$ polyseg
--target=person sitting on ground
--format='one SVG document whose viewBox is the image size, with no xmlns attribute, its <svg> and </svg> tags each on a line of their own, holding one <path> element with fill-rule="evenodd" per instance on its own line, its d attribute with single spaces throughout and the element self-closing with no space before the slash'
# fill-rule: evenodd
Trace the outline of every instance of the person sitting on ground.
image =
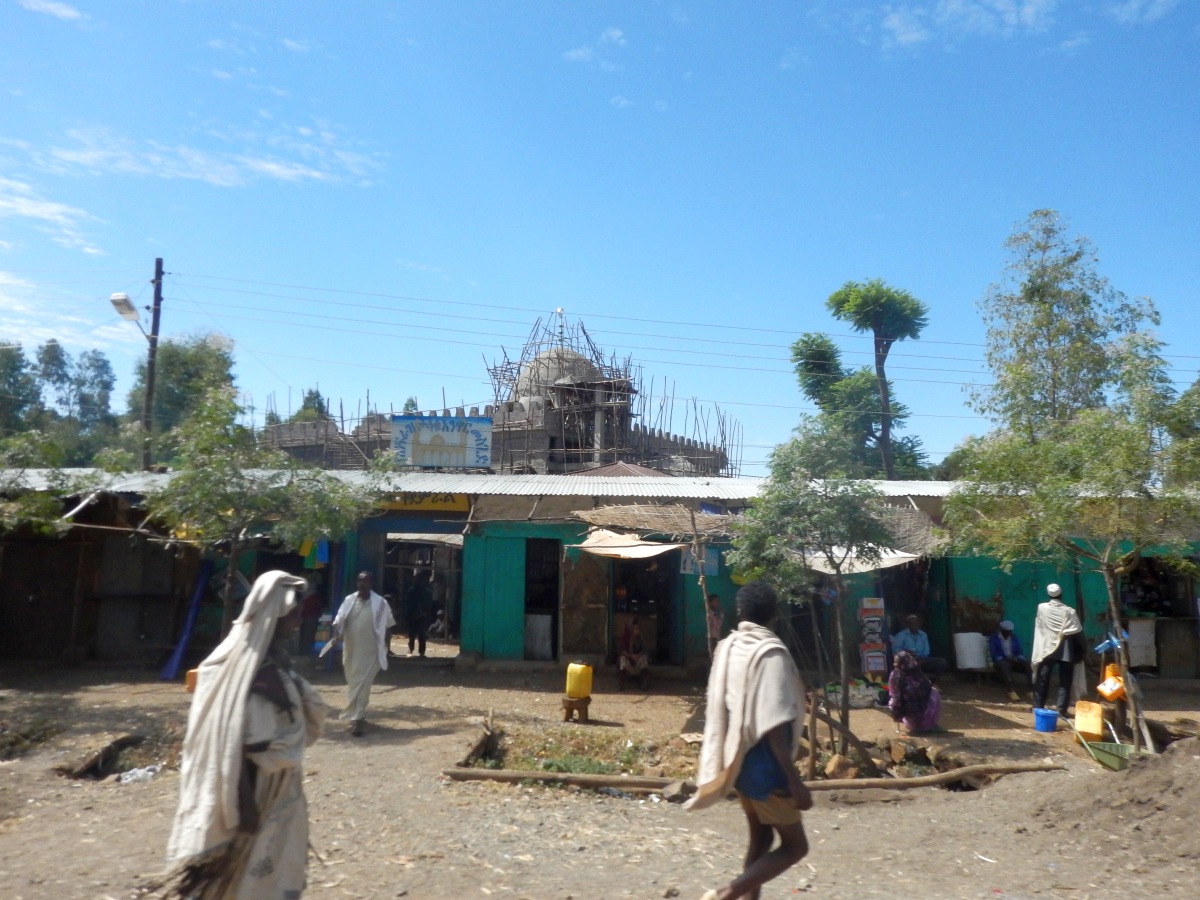
<svg viewBox="0 0 1200 900">
<path fill-rule="evenodd" d="M 1021 642 L 1014 631 L 1014 623 L 1008 619 L 999 623 L 998 632 L 989 637 L 989 652 L 993 665 L 1003 678 L 1011 701 L 1019 701 L 1020 697 L 1014 688 L 1013 671 L 1024 673 L 1029 678 L 1032 686 L 1032 669 L 1029 661 L 1023 654 Z"/>
<path fill-rule="evenodd" d="M 919 662 L 913 654 L 903 650 L 895 654 L 893 669 L 889 677 L 888 687 L 890 708 L 897 732 L 901 731 L 902 724 L 909 733 L 915 733 L 939 730 L 941 703 L 940 693 L 921 669 Z"/>
<path fill-rule="evenodd" d="M 618 665 L 619 689 L 624 689 L 627 679 L 633 678 L 640 679 L 640 684 L 643 690 L 647 687 L 649 674 L 649 659 L 645 651 L 638 618 L 634 617 L 626 626 L 621 636 Z"/>
<path fill-rule="evenodd" d="M 928 636 L 921 628 L 921 621 L 918 615 L 910 615 L 906 618 L 907 628 L 892 636 L 892 653 L 907 651 L 917 659 L 922 672 L 934 679 L 947 669 L 948 665 L 945 659 L 932 656 Z"/>
</svg>

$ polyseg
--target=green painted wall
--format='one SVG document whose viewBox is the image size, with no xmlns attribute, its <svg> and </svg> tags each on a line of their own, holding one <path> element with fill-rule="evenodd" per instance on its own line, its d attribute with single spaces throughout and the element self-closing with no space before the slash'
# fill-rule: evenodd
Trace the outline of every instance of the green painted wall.
<svg viewBox="0 0 1200 900">
<path fill-rule="evenodd" d="M 567 544 L 579 543 L 586 533 L 586 526 L 579 525 L 514 522 L 488 522 L 478 526 L 476 531 L 464 537 L 461 647 L 462 651 L 479 653 L 487 660 L 519 660 L 524 658 L 525 602 L 525 541 L 531 538 L 555 539 Z"/>
</svg>

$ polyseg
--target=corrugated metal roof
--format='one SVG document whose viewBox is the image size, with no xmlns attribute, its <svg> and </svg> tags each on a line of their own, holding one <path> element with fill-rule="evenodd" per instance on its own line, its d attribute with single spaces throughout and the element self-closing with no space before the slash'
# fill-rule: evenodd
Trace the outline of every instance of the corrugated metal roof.
<svg viewBox="0 0 1200 900">
<path fill-rule="evenodd" d="M 447 493 L 520 496 L 565 496 L 703 499 L 742 501 L 756 497 L 765 483 L 761 478 L 723 478 L 703 476 L 668 476 L 642 477 L 585 475 L 507 475 L 412 472 L 393 475 L 389 484 L 393 491 L 413 493 Z M 110 492 L 138 494 L 164 485 L 171 477 L 170 473 L 125 473 L 113 476 L 96 469 L 67 469 L 62 472 L 69 477 L 90 476 Z M 869 483 L 885 497 L 948 497 L 957 483 L 949 481 L 877 481 Z M 50 487 L 52 470 L 32 470 L 25 471 L 24 480 L 33 490 Z M 328 470 L 329 474 L 357 484 L 370 477 L 363 470 Z"/>
<path fill-rule="evenodd" d="M 957 483 L 952 481 L 892 481 L 876 480 L 869 483 L 884 496 L 893 497 L 913 496 L 918 497 L 948 497 Z"/>
<path fill-rule="evenodd" d="M 503 475 L 418 472 L 392 475 L 388 484 L 390 490 L 408 493 L 447 493 L 510 496 L 622 497 L 746 501 L 756 496 L 763 481 L 755 478 L 590 476 L 584 475 Z M 135 473 L 110 475 L 95 469 L 66 469 L 62 473 L 70 478 L 85 476 L 94 477 L 98 485 L 113 493 L 143 493 L 147 490 L 161 487 L 171 479 L 171 473 Z M 35 491 L 51 487 L 52 470 L 26 470 L 23 481 Z M 364 483 L 370 476 L 363 470 L 328 470 L 328 474 L 352 483 Z"/>
<path fill-rule="evenodd" d="M 742 501 L 756 497 L 762 484 L 762 479 L 699 477 L 649 477 L 566 475 L 507 475 L 428 473 L 407 473 L 394 476 L 390 481 L 391 490 L 415 493 L 447 493 L 522 496 L 553 496 L 679 498 Z M 364 472 L 338 474 L 365 477 Z"/>
</svg>

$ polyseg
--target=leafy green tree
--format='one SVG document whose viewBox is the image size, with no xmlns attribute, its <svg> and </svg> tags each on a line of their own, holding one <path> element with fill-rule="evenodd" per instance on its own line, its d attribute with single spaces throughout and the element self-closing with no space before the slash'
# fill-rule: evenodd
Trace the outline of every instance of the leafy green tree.
<svg viewBox="0 0 1200 900">
<path fill-rule="evenodd" d="M 1185 540 L 1200 517 L 1200 503 L 1191 489 L 1200 470 L 1196 439 L 1170 439 L 1169 429 L 1176 406 L 1157 341 L 1147 329 L 1159 321 L 1148 299 L 1131 305 L 1094 272 L 1094 257 L 1085 240 L 1068 241 L 1057 213 L 1039 209 L 1008 243 L 1025 271 L 1015 268 L 1018 293 L 990 292 L 998 308 L 989 312 L 988 354 L 995 386 L 976 394 L 977 408 L 995 418 L 997 430 L 965 447 L 962 486 L 947 500 L 946 519 L 959 551 L 988 553 L 1007 565 L 1024 560 L 1050 560 L 1100 573 L 1107 587 L 1107 614 L 1114 631 L 1120 635 L 1120 579 L 1137 565 L 1143 552 L 1152 547 L 1180 565 L 1191 550 Z M 1118 658 L 1128 681 L 1128 645 L 1122 638 Z M 1130 692 L 1131 713 L 1143 725 L 1135 692 Z M 1143 736 L 1135 727 L 1135 745 Z"/>
<path fill-rule="evenodd" d="M 40 392 L 33 370 L 20 344 L 0 345 L 0 438 L 23 432 L 30 427 L 30 416 L 39 410 Z"/>
<path fill-rule="evenodd" d="M 71 383 L 77 419 L 85 432 L 101 427 L 110 427 L 116 424 L 110 406 L 116 379 L 112 366 L 105 354 L 96 349 L 83 352 L 76 360 L 72 370 Z"/>
<path fill-rule="evenodd" d="M 850 325 L 855 331 L 872 333 L 873 338 L 875 375 L 880 407 L 879 447 L 885 476 L 889 481 L 896 478 L 891 434 L 894 416 L 890 397 L 891 389 L 886 374 L 886 359 L 897 340 L 917 339 L 927 323 L 928 307 L 908 292 L 888 285 L 878 278 L 864 282 L 848 281 L 827 299 L 827 307 L 834 316 Z"/>
<path fill-rule="evenodd" d="M 323 421 L 329 418 L 328 406 L 318 387 L 306 389 L 304 393 L 300 408 L 288 419 L 288 423 Z"/>
<path fill-rule="evenodd" d="M 405 401 L 402 410 L 403 415 L 417 412 L 419 409 L 416 396 L 409 396 Z"/>
<path fill-rule="evenodd" d="M 868 366 L 852 370 L 843 364 L 840 350 L 826 334 L 805 333 L 793 343 L 791 349 L 792 360 L 800 387 L 831 424 L 842 429 L 852 440 L 854 460 L 863 467 L 864 477 L 878 477 L 884 474 L 880 445 L 883 417 L 876 377 Z M 894 475 L 911 479 L 928 479 L 927 460 L 919 438 L 912 436 L 896 439 L 893 432 L 907 419 L 908 411 L 904 405 L 893 400 L 891 405 Z"/>
<path fill-rule="evenodd" d="M 57 340 L 51 339 L 36 349 L 36 365 L 34 369 L 40 388 L 42 404 L 48 406 L 48 394 L 57 410 L 58 414 L 65 417 L 72 417 L 75 412 L 72 384 L 72 361 L 70 356 Z"/>
<path fill-rule="evenodd" d="M 153 433 L 164 433 L 178 426 L 199 407 L 209 386 L 215 383 L 233 384 L 233 359 L 228 339 L 214 334 L 202 334 L 178 339 L 160 338 L 157 348 L 154 395 L 151 413 Z M 128 415 L 131 420 L 140 421 L 146 385 L 146 365 L 143 360 L 136 366 L 133 387 L 128 394 Z"/>
<path fill-rule="evenodd" d="M 848 729 L 850 668 L 845 575 L 858 566 L 878 563 L 882 549 L 891 544 L 879 492 L 861 478 L 862 470 L 854 461 L 850 436 L 827 418 L 819 417 L 804 421 L 796 430 L 796 437 L 772 451 L 769 477 L 761 494 L 737 525 L 728 562 L 738 571 L 770 581 L 786 596 L 800 597 L 811 582 L 814 564 L 831 573 L 837 596 L 834 613 L 834 638 L 842 687 L 840 721 Z"/>
<path fill-rule="evenodd" d="M 26 431 L 0 440 L 0 535 L 23 528 L 42 534 L 61 534 L 69 527 L 61 518 L 64 498 L 72 492 L 68 479 L 61 469 L 63 456 L 60 448 L 39 431 Z M 33 482 L 31 470 L 38 470 L 38 480 Z"/>
<path fill-rule="evenodd" d="M 1070 420 L 1078 411 L 1104 406 L 1106 393 L 1115 386 L 1122 367 L 1112 351 L 1122 338 L 1159 321 L 1149 300 L 1130 300 L 1096 272 L 1096 251 L 1087 237 L 1070 238 L 1065 220 L 1053 209 L 1035 210 L 1005 243 L 1009 256 L 1006 280 L 991 286 L 979 306 L 987 330 L 985 358 L 994 383 L 972 391 L 972 405 L 982 413 L 1034 440 L 1057 422 Z"/>
<path fill-rule="evenodd" d="M 208 547 L 227 547 L 228 557 L 223 633 L 227 632 L 237 612 L 232 588 L 239 556 L 256 535 L 269 533 L 271 541 L 286 549 L 297 549 L 305 539 L 339 539 L 369 512 L 378 493 L 373 481 L 360 487 L 321 470 L 301 464 L 286 454 L 258 444 L 252 432 L 236 423 L 240 411 L 231 386 L 223 380 L 207 385 L 195 410 L 170 436 L 177 467 L 167 485 L 146 495 L 149 515 L 183 538 Z"/>
</svg>

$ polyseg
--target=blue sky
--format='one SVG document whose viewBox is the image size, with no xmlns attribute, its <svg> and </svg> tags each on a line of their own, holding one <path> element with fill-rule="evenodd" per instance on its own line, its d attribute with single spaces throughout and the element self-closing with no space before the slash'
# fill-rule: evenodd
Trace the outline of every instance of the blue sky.
<svg viewBox="0 0 1200 900">
<path fill-rule="evenodd" d="M 314 384 L 353 417 L 367 398 L 384 410 L 415 394 L 423 408 L 491 401 L 485 362 L 517 354 L 535 319 L 561 307 L 607 351 L 642 363 L 645 383 L 675 392 L 678 431 L 685 399 L 715 403 L 744 428 L 743 473 L 753 475 L 810 406 L 797 390 L 786 348 L 804 330 L 832 333 L 852 364 L 869 362 L 869 341 L 827 316 L 823 300 L 845 281 L 879 277 L 922 298 L 932 310 L 924 336 L 893 351 L 889 372 L 933 460 L 988 424 L 964 406 L 963 382 L 986 381 L 977 301 L 1003 273 L 1005 237 L 1035 208 L 1056 208 L 1100 249 L 1099 269 L 1123 292 L 1156 300 L 1176 381 L 1190 385 L 1200 367 L 1193 313 L 1200 276 L 1196 229 L 1200 176 L 1200 7 L 1175 0 L 928 0 L 808 2 L 236 3 L 0 1 L 0 104 L 0 338 L 32 348 L 53 336 L 74 352 L 99 347 L 114 361 L 122 399 L 146 341 L 108 305 L 114 290 L 148 303 L 154 257 L 165 258 L 164 336 L 214 331 L 234 340 L 238 384 L 259 418 L 269 404 L 284 413 Z"/>
</svg>

